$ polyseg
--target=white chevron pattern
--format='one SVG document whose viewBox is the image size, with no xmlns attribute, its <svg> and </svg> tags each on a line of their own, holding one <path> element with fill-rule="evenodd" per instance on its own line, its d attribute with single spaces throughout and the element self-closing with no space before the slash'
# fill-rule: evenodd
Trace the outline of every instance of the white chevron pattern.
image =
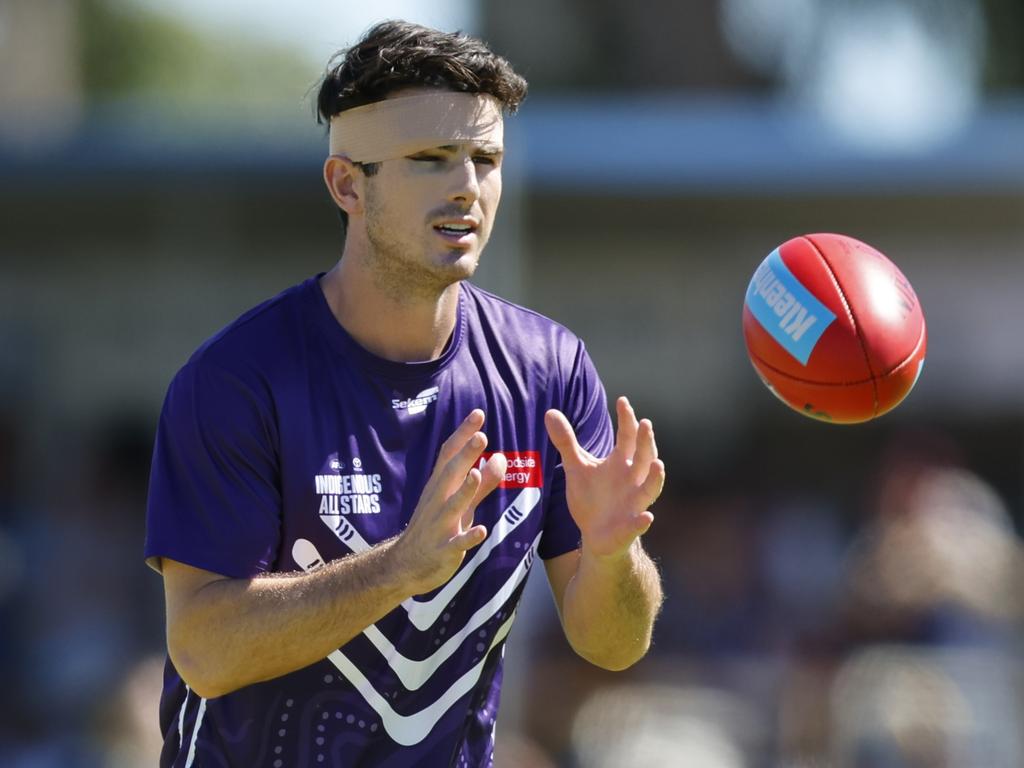
<svg viewBox="0 0 1024 768">
<path fill-rule="evenodd" d="M 476 664 L 465 672 L 433 703 L 413 715 L 400 715 L 361 671 L 340 649 L 329 654 L 328 659 L 353 685 L 380 717 L 384 729 L 395 742 L 407 746 L 418 743 L 426 736 L 450 707 L 473 688 L 479 679 L 488 655 L 508 634 L 515 616 L 514 611 L 497 631 L 488 648 Z M 463 628 L 453 635 L 426 659 L 416 660 L 405 657 L 374 624 L 362 632 L 378 650 L 406 689 L 411 691 L 419 689 L 468 638 L 498 612 L 528 575 L 541 537 L 539 532 L 517 566 L 488 602 L 475 611 Z M 473 556 L 433 598 L 423 601 L 408 599 L 402 602 L 412 624 L 421 631 L 430 628 L 455 596 L 496 547 L 525 520 L 537 505 L 541 496 L 539 489 L 526 488 L 504 511 L 488 537 Z M 370 546 L 346 518 L 340 515 L 328 515 L 320 517 L 352 552 L 366 551 Z M 297 539 L 292 546 L 292 558 L 308 573 L 323 567 L 325 563 L 313 543 L 305 539 Z"/>
<path fill-rule="evenodd" d="M 402 602 L 409 615 L 410 620 L 416 628 L 422 631 L 432 626 L 448 604 L 495 548 L 526 519 L 541 499 L 540 488 L 525 488 L 505 510 L 483 544 L 478 549 L 474 555 L 438 593 L 429 600 L 421 601 L 410 598 Z M 332 529 L 341 541 L 353 552 L 366 551 L 370 546 L 349 521 L 347 517 L 339 515 L 322 515 L 321 520 Z"/>
</svg>

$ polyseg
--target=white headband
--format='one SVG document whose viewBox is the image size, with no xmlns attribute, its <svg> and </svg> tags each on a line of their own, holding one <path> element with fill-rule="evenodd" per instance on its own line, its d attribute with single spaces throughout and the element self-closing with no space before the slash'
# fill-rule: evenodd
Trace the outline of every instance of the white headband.
<svg viewBox="0 0 1024 768">
<path fill-rule="evenodd" d="M 468 141 L 493 143 L 501 147 L 503 140 L 503 118 L 499 102 L 489 95 L 437 90 L 431 90 L 411 95 L 392 98 L 343 111 L 330 120 L 330 155 L 344 155 L 355 162 L 369 163 L 406 156 L 442 145 Z"/>
</svg>

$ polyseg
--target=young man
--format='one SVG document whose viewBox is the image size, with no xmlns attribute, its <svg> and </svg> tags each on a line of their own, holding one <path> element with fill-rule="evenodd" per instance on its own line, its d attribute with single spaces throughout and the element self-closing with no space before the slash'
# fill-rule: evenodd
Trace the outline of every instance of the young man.
<svg viewBox="0 0 1024 768">
<path fill-rule="evenodd" d="M 463 282 L 472 275 L 492 227 L 500 196 L 503 113 L 516 111 L 527 84 L 479 41 L 399 22 L 377 25 L 326 75 L 319 94 L 320 115 L 330 123 L 330 150 L 323 177 L 348 229 L 342 257 L 332 270 L 286 291 L 243 316 L 203 345 L 173 379 L 161 417 L 151 480 L 146 557 L 165 579 L 169 659 L 161 708 L 165 766 L 483 766 L 491 763 L 504 645 L 527 574 L 538 553 L 545 565 L 568 640 L 579 655 L 607 669 L 625 669 L 645 654 L 661 597 L 659 575 L 639 543 L 665 479 L 650 421 L 638 422 L 625 397 L 617 403 L 618 434 L 613 436 L 603 388 L 581 342 L 563 327 Z"/>
</svg>

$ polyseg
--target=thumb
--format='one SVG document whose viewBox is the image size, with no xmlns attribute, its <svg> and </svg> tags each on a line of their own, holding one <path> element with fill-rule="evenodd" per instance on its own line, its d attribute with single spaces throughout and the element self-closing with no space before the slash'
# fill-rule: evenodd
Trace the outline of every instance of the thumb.
<svg viewBox="0 0 1024 768">
<path fill-rule="evenodd" d="M 635 537 L 641 536 L 647 533 L 654 520 L 654 515 L 649 511 L 644 511 L 635 516 L 632 521 L 633 531 Z"/>
<path fill-rule="evenodd" d="M 559 452 L 562 458 L 563 464 L 580 462 L 582 458 L 582 450 L 571 425 L 563 413 L 555 409 L 551 409 L 545 413 L 545 425 L 551 441 Z"/>
</svg>

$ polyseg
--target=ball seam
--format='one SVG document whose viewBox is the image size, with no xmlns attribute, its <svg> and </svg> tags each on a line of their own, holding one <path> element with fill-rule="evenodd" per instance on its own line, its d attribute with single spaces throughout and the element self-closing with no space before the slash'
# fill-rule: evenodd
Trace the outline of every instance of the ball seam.
<svg viewBox="0 0 1024 768">
<path fill-rule="evenodd" d="M 872 381 L 876 382 L 881 379 L 885 379 L 909 364 L 917 357 L 926 335 L 926 328 L 922 325 L 918 338 L 911 352 L 903 359 L 891 367 L 878 374 L 874 374 L 868 378 L 856 380 L 832 381 L 817 381 L 813 379 L 795 376 L 773 365 L 755 351 L 748 347 L 748 355 L 758 363 L 774 373 L 791 381 L 803 384 L 825 387 L 838 387 L 859 385 Z"/>
<path fill-rule="evenodd" d="M 822 261 L 835 287 L 849 319 L 853 326 L 854 333 L 862 352 L 871 379 L 874 404 L 874 415 L 878 415 L 879 407 L 879 397 L 877 379 L 878 374 L 873 367 L 865 345 L 860 332 L 860 324 L 830 263 L 823 252 L 810 237 L 804 235 L 803 239 L 807 242 Z"/>
<path fill-rule="evenodd" d="M 812 379 L 795 376 L 770 364 L 762 357 L 755 352 L 750 351 L 749 356 L 758 363 L 762 365 L 773 373 L 781 377 L 797 383 L 811 385 L 818 387 L 843 387 L 859 385 L 875 381 L 874 376 L 867 378 L 858 380 L 846 381 L 816 381 Z"/>
</svg>

